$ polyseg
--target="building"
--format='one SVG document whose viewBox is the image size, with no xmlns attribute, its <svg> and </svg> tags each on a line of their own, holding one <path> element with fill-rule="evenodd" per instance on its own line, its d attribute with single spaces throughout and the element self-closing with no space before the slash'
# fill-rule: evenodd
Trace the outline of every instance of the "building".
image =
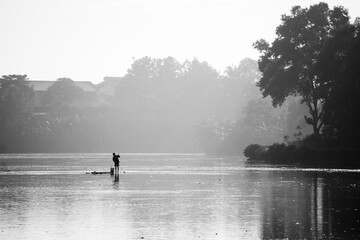
<svg viewBox="0 0 360 240">
<path fill-rule="evenodd" d="M 74 81 L 74 85 L 80 88 L 84 91 L 84 100 L 82 106 L 85 107 L 100 107 L 107 106 L 110 104 L 104 100 L 100 98 L 99 98 L 96 87 L 92 82 L 88 81 Z M 56 82 L 57 81 L 45 80 L 28 80 L 29 86 L 32 87 L 35 93 L 34 106 L 33 104 L 34 110 L 34 112 L 42 112 L 44 111 L 46 107 L 42 100 L 44 95 L 48 88 Z"/>
<path fill-rule="evenodd" d="M 100 83 L 96 85 L 97 91 L 100 96 L 109 97 L 113 97 L 115 94 L 115 90 L 119 83 L 124 78 L 120 77 L 104 77 L 104 80 Z"/>
</svg>

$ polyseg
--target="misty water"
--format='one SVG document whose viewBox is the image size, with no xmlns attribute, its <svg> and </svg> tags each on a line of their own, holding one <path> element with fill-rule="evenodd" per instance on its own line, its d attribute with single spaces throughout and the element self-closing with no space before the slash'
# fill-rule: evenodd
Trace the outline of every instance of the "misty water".
<svg viewBox="0 0 360 240">
<path fill-rule="evenodd" d="M 273 166 L 248 163 L 241 158 L 231 157 L 208 157 L 203 155 L 131 154 L 121 155 L 121 172 L 117 177 L 109 174 L 95 175 L 85 173 L 92 171 L 108 171 L 112 165 L 111 154 L 33 154 L 29 155 L 0 155 L 0 239 L 205 239 L 353 239 L 360 238 L 360 170 L 328 169 L 313 169 L 290 166 Z"/>
</svg>

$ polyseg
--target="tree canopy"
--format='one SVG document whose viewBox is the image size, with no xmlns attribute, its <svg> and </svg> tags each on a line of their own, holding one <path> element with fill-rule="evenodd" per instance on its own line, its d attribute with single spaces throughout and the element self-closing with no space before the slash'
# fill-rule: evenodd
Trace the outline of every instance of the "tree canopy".
<svg viewBox="0 0 360 240">
<path fill-rule="evenodd" d="M 82 99 L 83 95 L 83 90 L 80 88 L 74 85 L 74 81 L 72 79 L 66 78 L 58 78 L 55 83 L 48 88 L 43 98 L 43 103 L 52 107 L 56 109 L 67 108 L 73 103 Z"/>
<path fill-rule="evenodd" d="M 31 104 L 35 94 L 32 88 L 28 84 L 27 79 L 27 75 L 5 75 L 0 78 L 0 151 L 5 151 L 7 145 L 12 144 L 17 141 L 13 141 L 14 136 L 22 136 L 24 131 L 28 124 L 28 117 L 31 110 Z"/>
<path fill-rule="evenodd" d="M 357 147 L 360 134 L 360 128 L 358 122 L 360 115 L 360 87 L 359 83 L 360 79 L 360 24 L 355 25 L 345 26 L 334 31 L 333 37 L 326 42 L 320 56 L 320 60 L 317 67 L 322 74 L 322 84 L 327 85 L 329 89 L 327 100 L 324 105 L 324 123 L 327 131 L 328 137 L 334 137 L 341 146 L 353 147 Z"/>
<path fill-rule="evenodd" d="M 254 43 L 254 47 L 259 50 L 262 54 L 259 60 L 259 69 L 263 74 L 258 84 L 264 97 L 271 96 L 274 106 L 281 105 L 289 95 L 298 95 L 302 97 L 302 101 L 307 105 L 309 111 L 310 117 L 305 116 L 306 121 L 313 126 L 313 132 L 318 135 L 323 125 L 323 110 L 322 106 L 328 96 L 329 86 L 323 78 L 322 69 L 315 67 L 319 61 L 320 54 L 327 40 L 333 36 L 337 29 L 350 25 L 349 18 L 347 10 L 342 7 L 335 7 L 331 10 L 326 3 L 321 3 L 313 5 L 308 8 L 302 8 L 299 6 L 294 6 L 289 15 L 283 15 L 281 18 L 282 22 L 276 29 L 276 37 L 272 44 L 270 44 L 262 39 Z"/>
<path fill-rule="evenodd" d="M 43 95 L 43 105 L 33 105 L 32 114 L 28 114 L 26 118 L 15 118 L 26 124 L 22 135 L 17 134 L 8 127 L 9 134 L 0 136 L 0 151 L 68 152 L 81 151 L 112 151 L 118 147 L 120 151 L 139 152 L 165 151 L 170 152 L 197 152 L 204 151 L 211 154 L 241 154 L 243 147 L 255 141 L 264 144 L 269 144 L 282 139 L 279 135 L 284 129 L 285 108 L 272 109 L 269 99 L 265 101 L 250 101 L 261 99 L 261 94 L 256 84 L 260 76 L 256 60 L 244 59 L 236 65 L 229 66 L 222 75 L 208 63 L 197 59 L 187 60 L 182 63 L 171 57 L 162 59 L 145 57 L 134 61 L 125 76 L 116 80 L 115 96 L 108 98 L 109 105 L 90 107 L 82 98 L 82 90 L 76 87 L 73 80 L 66 78 L 60 78 L 44 92 L 37 92 L 38 101 Z M 8 107 L 20 98 L 15 98 L 1 105 Z M 4 83 L 2 91 L 6 89 Z"/>
<path fill-rule="evenodd" d="M 0 123 L 2 127 L 9 123 L 19 119 L 23 118 L 26 113 L 30 111 L 29 105 L 32 100 L 34 96 L 34 92 L 32 88 L 28 86 L 27 79 L 27 75 L 5 75 L 0 78 Z"/>
</svg>

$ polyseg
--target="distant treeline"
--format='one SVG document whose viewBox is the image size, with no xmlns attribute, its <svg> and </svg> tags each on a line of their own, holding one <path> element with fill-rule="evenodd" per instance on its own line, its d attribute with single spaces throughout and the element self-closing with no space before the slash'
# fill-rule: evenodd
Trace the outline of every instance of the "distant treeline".
<svg viewBox="0 0 360 240">
<path fill-rule="evenodd" d="M 26 75 L 8 75 L 0 78 L 0 152 L 205 152 L 209 154 L 241 155 L 247 146 L 246 153 L 257 153 L 251 156 L 265 156 L 258 153 L 275 149 L 275 155 L 285 159 L 283 150 L 291 152 L 296 148 L 305 146 L 318 152 L 328 149 L 346 149 L 347 153 L 359 147 L 360 128 L 358 123 L 360 107 L 360 23 L 350 23 L 348 13 L 342 6 L 329 9 L 327 3 L 320 3 L 307 8 L 293 7 L 289 15 L 282 15 L 282 22 L 276 30 L 277 37 L 271 44 L 262 39 L 253 44 L 261 53 L 259 61 L 244 59 L 237 65 L 228 67 L 221 73 L 206 62 L 195 59 L 181 63 L 172 57 L 157 59 L 146 57 L 134 60 L 126 75 L 116 80 L 113 95 L 99 100 L 107 103 L 97 106 L 88 104 L 91 99 L 85 99 L 82 90 L 75 86 L 71 79 L 61 78 L 45 92 L 41 100 L 45 108 L 40 113 L 33 108 L 34 99 L 39 96 L 27 84 Z M 250 143 L 261 147 L 249 152 Z"/>
<path fill-rule="evenodd" d="M 130 152 L 205 152 L 211 154 L 242 154 L 243 148 L 251 142 L 266 144 L 281 140 L 286 133 L 298 133 L 301 125 L 301 131 L 309 131 L 302 117 L 306 109 L 294 98 L 286 102 L 282 108 L 273 108 L 269 99 L 263 99 L 256 84 L 260 77 L 256 60 L 244 59 L 236 66 L 230 66 L 221 74 L 207 63 L 195 59 L 181 63 L 171 57 L 160 59 L 145 57 L 134 61 L 127 74 L 117 81 L 114 96 L 106 99 L 108 105 L 99 107 L 90 107 L 84 99 L 84 93 L 80 88 L 76 87 L 71 79 L 60 78 L 42 95 L 40 100 L 45 107 L 40 113 L 34 109 L 33 100 L 38 97 L 34 91 L 27 83 L 26 75 L 8 75 L 1 78 L 0 101 L 1 120 L 0 137 L 1 152 L 111 152 L 115 151 Z"/>
</svg>

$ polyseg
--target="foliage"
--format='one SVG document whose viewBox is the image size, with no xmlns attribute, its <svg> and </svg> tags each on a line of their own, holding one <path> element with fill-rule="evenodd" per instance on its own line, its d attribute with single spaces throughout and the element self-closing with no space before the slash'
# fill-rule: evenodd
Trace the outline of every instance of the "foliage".
<svg viewBox="0 0 360 240">
<path fill-rule="evenodd" d="M 6 146 L 10 143 L 16 143 L 16 141 L 13 141 L 15 136 L 22 136 L 24 132 L 28 125 L 29 116 L 31 108 L 30 107 L 32 101 L 34 97 L 34 93 L 33 89 L 28 86 L 27 79 L 27 75 L 5 75 L 0 78 L 0 151 L 6 151 Z"/>
<path fill-rule="evenodd" d="M 242 111 L 249 101 L 254 100 L 261 98 L 261 94 L 256 84 L 259 80 L 261 76 L 257 66 L 257 62 L 251 59 L 247 58 L 242 60 L 241 60 L 237 66 L 230 66 L 225 69 L 224 75 L 221 79 L 221 89 L 223 93 L 222 100 L 226 100 L 224 106 L 229 108 L 234 115 L 230 117 L 237 119 L 242 117 Z"/>
<path fill-rule="evenodd" d="M 236 127 L 236 122 L 225 119 L 219 119 L 215 117 L 209 117 L 200 121 L 198 127 L 197 125 L 200 143 L 207 154 L 229 154 L 231 150 L 225 151 L 226 145 L 226 140 L 234 131 Z"/>
<path fill-rule="evenodd" d="M 251 160 L 255 160 L 255 159 L 259 160 L 262 156 L 263 158 L 264 153 L 266 150 L 266 148 L 265 147 L 258 144 L 249 144 L 244 150 L 244 156 L 250 159 Z"/>
<path fill-rule="evenodd" d="M 326 41 L 325 45 L 320 55 L 320 61 L 317 66 L 323 74 L 324 84 L 331 86 L 327 100 L 324 106 L 324 116 L 326 128 L 325 134 L 329 138 L 337 139 L 338 143 L 342 146 L 351 147 L 359 147 L 359 141 L 354 140 L 360 138 L 360 128 L 358 122 L 360 114 L 360 88 L 359 84 L 360 76 L 360 59 L 359 55 L 360 49 L 360 25 L 346 25 L 341 28 L 336 30 L 331 38 Z"/>
<path fill-rule="evenodd" d="M 73 104 L 82 100 L 84 92 L 81 88 L 74 85 L 74 81 L 68 78 L 58 78 L 55 83 L 48 88 L 42 100 L 44 104 L 49 106 L 54 109 L 58 110 L 63 109 L 67 109 Z"/>
<path fill-rule="evenodd" d="M 215 93 L 219 89 L 219 73 L 206 62 L 201 62 L 195 58 L 191 61 L 186 61 L 182 64 L 173 58 L 157 59 L 146 57 L 135 60 L 125 77 L 118 85 L 115 92 L 116 96 L 116 103 L 114 106 L 114 119 L 117 119 L 118 128 L 122 133 L 118 140 L 128 146 L 126 139 L 133 139 L 140 145 L 153 148 L 158 148 L 158 151 L 175 151 L 170 149 L 170 146 L 186 147 L 186 148 L 199 151 L 199 145 L 197 139 L 195 128 L 198 124 L 199 119 L 204 119 L 217 113 L 224 106 L 219 103 Z M 126 126 L 126 128 L 121 127 L 120 125 Z M 153 140 L 155 135 L 156 141 Z"/>
<path fill-rule="evenodd" d="M 281 108 L 275 109 L 272 107 L 270 103 L 263 99 L 249 101 L 243 110 L 243 114 L 242 125 L 245 126 L 251 130 L 251 135 L 255 141 L 261 144 L 269 144 L 277 141 L 281 139 L 285 132 L 286 128 L 286 109 Z"/>
<path fill-rule="evenodd" d="M 131 139 L 140 145 L 153 146 L 158 145 L 164 149 L 172 143 L 168 140 L 176 138 L 178 143 L 185 146 L 185 144 L 192 145 L 194 150 L 198 144 L 204 152 L 211 154 L 241 154 L 245 146 L 251 142 L 257 142 L 261 144 L 270 144 L 280 140 L 287 129 L 287 122 L 294 122 L 287 117 L 287 107 L 274 109 L 268 99 L 260 100 L 261 95 L 256 84 L 260 77 L 256 61 L 249 59 L 244 59 L 236 66 L 228 67 L 223 75 L 219 75 L 218 71 L 205 62 L 201 62 L 197 59 L 186 61 L 182 64 L 170 57 L 163 59 L 156 59 L 146 57 L 135 60 L 127 75 L 119 82 L 116 92 L 117 100 L 112 118 L 117 123 L 115 131 L 121 131 L 121 135 L 115 138 L 124 145 L 130 144 L 124 139 Z M 294 113 L 293 117 L 299 118 L 298 114 Z M 193 132 L 195 126 L 198 132 Z"/>
<path fill-rule="evenodd" d="M 154 59 L 147 57 L 135 60 L 124 79 L 117 86 L 115 94 L 117 99 L 116 106 L 125 116 L 136 116 L 141 119 L 147 118 L 154 118 L 160 113 L 174 113 L 172 106 L 174 104 L 179 100 L 179 87 L 178 80 L 181 75 L 182 70 L 179 62 L 170 57 L 163 59 Z"/>
<path fill-rule="evenodd" d="M 297 97 L 291 98 L 293 97 L 288 97 L 286 102 L 282 105 L 287 105 L 286 108 L 287 108 L 286 121 L 286 133 L 290 136 L 294 136 L 295 140 L 299 140 L 299 137 L 306 135 L 313 133 L 312 132 L 311 126 L 307 124 L 304 117 L 308 114 L 308 109 L 306 105 L 300 102 L 302 101 Z M 298 136 L 299 132 L 301 134 Z"/>
<path fill-rule="evenodd" d="M 334 33 L 339 27 L 349 25 L 349 19 L 347 11 L 341 7 L 335 7 L 331 11 L 326 3 L 319 3 L 306 8 L 302 8 L 298 6 L 293 7 L 290 15 L 283 15 L 281 19 L 282 23 L 277 27 L 276 31 L 277 37 L 271 45 L 264 40 L 259 40 L 253 46 L 262 53 L 259 62 L 259 68 L 263 75 L 258 84 L 264 97 L 271 96 L 274 106 L 281 105 L 289 95 L 299 95 L 307 106 L 311 117 L 306 117 L 308 123 L 312 125 L 314 134 L 319 134 L 323 124 L 323 112 L 322 105 L 327 99 L 327 94 L 329 90 L 329 85 L 325 84 L 322 78 L 322 71 L 315 66 L 319 61 L 319 55 L 325 43 Z"/>
<path fill-rule="evenodd" d="M 357 149 L 329 148 L 316 148 L 306 145 L 297 146 L 295 145 L 288 145 L 276 143 L 268 147 L 268 149 L 262 152 L 256 156 L 256 160 L 264 161 L 269 163 L 282 164 L 301 164 L 305 166 L 314 167 L 336 167 L 334 168 L 342 167 L 357 168 L 360 166 L 358 162 L 353 160 L 358 158 L 360 151 Z M 249 160 L 253 160 L 250 157 Z"/>
<path fill-rule="evenodd" d="M 29 104 L 32 100 L 34 96 L 34 91 L 28 86 L 27 81 L 26 75 L 5 75 L 0 78 L 0 123 L 2 127 L 14 121 L 24 118 L 25 114 L 30 111 Z"/>
<path fill-rule="evenodd" d="M 286 147 L 287 146 L 283 143 L 275 143 L 269 147 L 267 151 L 269 154 L 270 159 L 274 162 L 277 161 L 283 160 L 285 156 L 284 155 Z"/>
</svg>

